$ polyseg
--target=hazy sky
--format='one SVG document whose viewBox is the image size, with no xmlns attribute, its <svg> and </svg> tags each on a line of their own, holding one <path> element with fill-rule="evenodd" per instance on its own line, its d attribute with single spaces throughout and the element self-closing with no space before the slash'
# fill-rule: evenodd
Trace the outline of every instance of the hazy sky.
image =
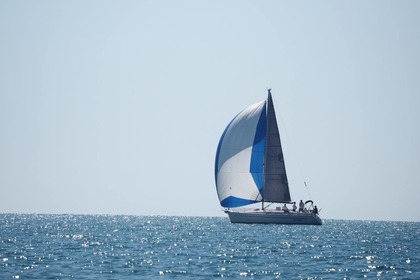
<svg viewBox="0 0 420 280">
<path fill-rule="evenodd" d="M 420 221 L 420 1 L 101 1 L 2 1 L 0 9 L 0 212 L 51 213 L 224 216 L 217 197 L 214 181 L 215 151 L 222 132 L 230 120 L 245 107 L 266 98 L 266 88 L 271 87 L 282 138 L 292 198 L 296 200 L 312 198 L 319 207 L 323 218 Z M 302 181 L 308 184 L 310 196 Z"/>
</svg>

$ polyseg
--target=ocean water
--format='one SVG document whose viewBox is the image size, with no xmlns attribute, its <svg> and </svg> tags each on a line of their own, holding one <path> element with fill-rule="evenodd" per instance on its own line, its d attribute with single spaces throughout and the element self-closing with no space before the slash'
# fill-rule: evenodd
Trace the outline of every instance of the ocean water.
<svg viewBox="0 0 420 280">
<path fill-rule="evenodd" d="M 323 226 L 231 224 L 227 217 L 120 216 L 100 215 L 66 215 L 0 214 L 0 279 L 163 279 L 167 278 L 192 279 L 226 278 L 231 279 L 402 279 L 420 279 L 420 222 L 394 222 L 327 220 Z"/>
</svg>

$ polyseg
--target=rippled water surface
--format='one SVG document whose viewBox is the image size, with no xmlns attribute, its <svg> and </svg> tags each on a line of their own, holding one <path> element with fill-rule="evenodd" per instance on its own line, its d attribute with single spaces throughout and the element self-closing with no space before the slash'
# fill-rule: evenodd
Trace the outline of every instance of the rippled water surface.
<svg viewBox="0 0 420 280">
<path fill-rule="evenodd" d="M 256 225 L 230 224 L 228 218 L 212 217 L 127 216 L 61 215 L 36 215 L 0 214 L 0 279 L 118 279 L 165 278 L 204 279 L 226 277 L 235 279 L 347 279 L 351 278 L 384 279 L 420 279 L 420 223 L 326 220 L 324 226 Z"/>
</svg>

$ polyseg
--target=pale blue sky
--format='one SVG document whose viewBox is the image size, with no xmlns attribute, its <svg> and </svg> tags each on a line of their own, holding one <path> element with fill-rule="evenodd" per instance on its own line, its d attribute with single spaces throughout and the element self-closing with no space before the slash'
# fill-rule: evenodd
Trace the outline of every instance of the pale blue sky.
<svg viewBox="0 0 420 280">
<path fill-rule="evenodd" d="M 2 0 L 0 8 L 0 212 L 37 213 L 55 213 L 223 216 L 214 186 L 214 158 L 219 137 L 230 120 L 242 109 L 265 98 L 267 87 L 271 87 L 280 125 L 292 197 L 296 200 L 309 198 L 303 180 L 308 183 L 310 195 L 319 207 L 323 218 L 420 221 L 420 111 L 420 1 L 6 1 Z"/>
</svg>

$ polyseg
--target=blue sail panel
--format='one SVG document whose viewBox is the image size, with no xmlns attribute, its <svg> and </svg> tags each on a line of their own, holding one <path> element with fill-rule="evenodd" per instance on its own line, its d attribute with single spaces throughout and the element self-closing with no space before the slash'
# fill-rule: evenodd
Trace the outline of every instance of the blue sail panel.
<svg viewBox="0 0 420 280">
<path fill-rule="evenodd" d="M 250 166 L 250 171 L 254 179 L 255 183 L 259 190 L 263 197 L 263 180 L 264 164 L 264 160 L 266 141 L 266 130 L 267 124 L 266 126 L 267 121 L 266 114 L 266 108 L 265 105 L 261 114 L 257 126 L 253 145 Z"/>
<path fill-rule="evenodd" d="M 229 196 L 220 202 L 221 206 L 229 208 L 244 206 L 258 202 L 258 201 L 244 199 L 232 196 Z"/>
</svg>

